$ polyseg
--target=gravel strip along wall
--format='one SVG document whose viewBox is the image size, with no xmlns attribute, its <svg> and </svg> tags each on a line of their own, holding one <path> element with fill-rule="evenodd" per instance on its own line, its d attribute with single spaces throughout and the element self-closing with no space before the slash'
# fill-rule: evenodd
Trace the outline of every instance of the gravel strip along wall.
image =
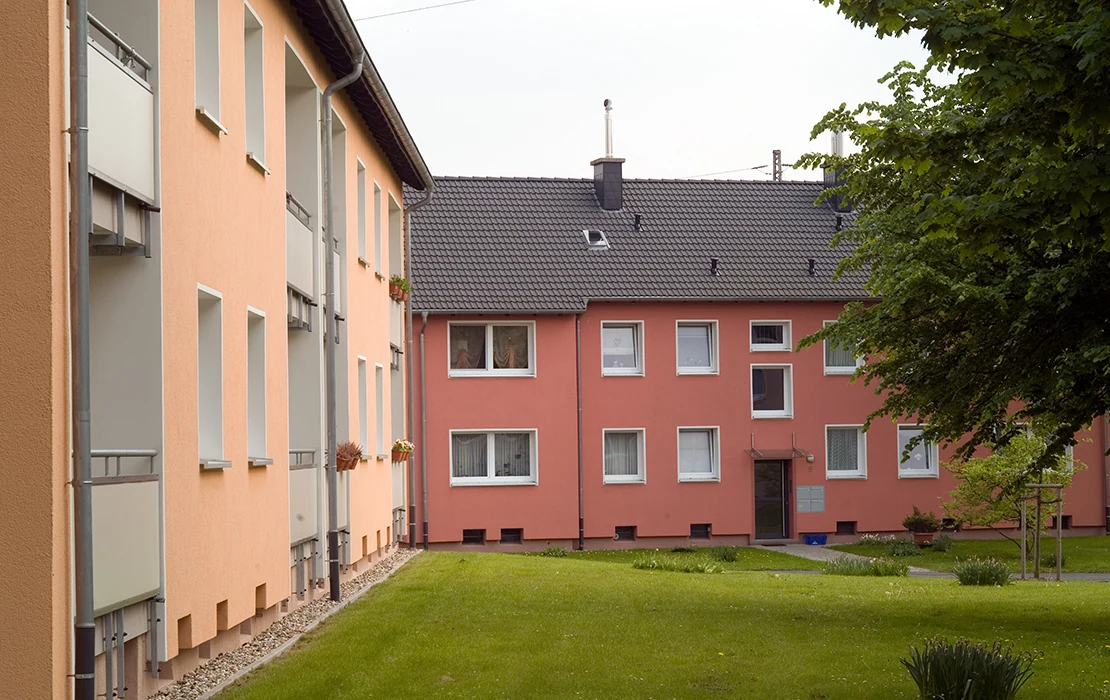
<svg viewBox="0 0 1110 700">
<path fill-rule="evenodd" d="M 151 700 L 208 700 L 237 680 L 257 668 L 278 658 L 302 636 L 331 615 L 357 599 L 372 587 L 386 579 L 410 559 L 418 554 L 420 550 L 402 548 L 371 566 L 367 571 L 341 585 L 341 600 L 335 603 L 324 597 L 301 607 L 279 620 L 248 642 L 231 652 L 222 653 L 151 697 Z"/>
</svg>

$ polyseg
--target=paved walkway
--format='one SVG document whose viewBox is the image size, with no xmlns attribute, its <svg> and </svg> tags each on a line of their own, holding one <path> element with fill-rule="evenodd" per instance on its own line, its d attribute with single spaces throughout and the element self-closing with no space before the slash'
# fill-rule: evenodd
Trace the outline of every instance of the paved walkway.
<svg viewBox="0 0 1110 700">
<path fill-rule="evenodd" d="M 828 561 L 841 557 L 846 557 L 854 559 L 868 559 L 860 555 L 847 553 L 821 546 L 791 543 L 780 545 L 751 545 L 755 548 L 783 553 L 814 561 Z M 1110 582 L 1110 573 L 1062 573 L 1062 580 L 1069 581 L 1087 581 Z M 954 573 L 940 572 L 910 565 L 909 576 L 923 578 L 938 578 L 955 579 Z M 1055 571 L 1048 572 L 1042 571 L 1042 580 L 1055 580 Z M 1026 577 L 1032 579 L 1031 570 Z M 1014 579 L 1019 575 L 1014 574 Z"/>
</svg>

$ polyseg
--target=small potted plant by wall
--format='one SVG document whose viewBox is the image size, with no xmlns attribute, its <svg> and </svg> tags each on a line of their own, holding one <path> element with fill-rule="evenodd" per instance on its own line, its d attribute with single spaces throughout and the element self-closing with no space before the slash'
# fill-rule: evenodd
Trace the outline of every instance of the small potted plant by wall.
<svg viewBox="0 0 1110 700">
<path fill-rule="evenodd" d="M 336 459 L 337 471 L 344 471 L 353 470 L 357 465 L 362 456 L 362 447 L 357 443 L 348 441 L 337 445 L 336 454 Z"/>
<path fill-rule="evenodd" d="M 409 293 L 413 290 L 410 283 L 404 276 L 394 275 L 389 280 L 389 293 L 391 298 L 398 301 L 407 301 Z"/>
<path fill-rule="evenodd" d="M 414 447 L 413 443 L 403 438 L 395 441 L 392 446 L 391 457 L 393 463 L 403 462 L 408 459 L 409 454 L 413 451 Z"/>
<path fill-rule="evenodd" d="M 940 528 L 942 522 L 931 512 L 921 512 L 918 507 L 914 505 L 913 512 L 903 520 L 903 525 L 909 532 L 913 533 L 915 543 L 919 546 L 931 543 L 935 534 Z"/>
</svg>

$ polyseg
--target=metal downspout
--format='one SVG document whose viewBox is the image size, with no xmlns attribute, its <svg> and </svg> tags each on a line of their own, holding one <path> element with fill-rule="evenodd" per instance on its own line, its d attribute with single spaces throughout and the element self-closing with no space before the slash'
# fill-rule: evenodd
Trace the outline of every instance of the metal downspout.
<svg viewBox="0 0 1110 700">
<path fill-rule="evenodd" d="M 88 167 L 88 0 L 72 0 L 70 4 L 70 134 L 71 146 L 70 191 L 72 199 L 69 223 L 70 269 L 71 401 L 73 468 L 73 510 L 75 610 L 74 621 L 74 696 L 76 700 L 95 700 L 95 625 L 93 599 L 93 568 L 91 480 L 89 275 L 89 234 L 91 230 L 91 186 Z"/>
<path fill-rule="evenodd" d="M 407 437 L 411 438 L 411 432 L 415 426 L 415 410 L 413 398 L 414 372 L 411 357 L 414 346 L 413 315 L 412 301 L 406 304 L 405 320 L 406 324 L 406 350 L 404 357 L 407 387 L 406 392 L 409 433 Z M 429 184 L 422 199 L 406 209 L 405 252 L 405 270 L 407 279 L 412 280 L 412 247 L 411 243 L 413 226 L 412 212 L 430 203 L 434 192 L 434 182 Z M 407 461 L 409 505 L 408 514 L 408 535 L 410 548 L 416 548 L 416 492 L 415 459 L 410 451 Z"/>
<path fill-rule="evenodd" d="M 577 407 L 577 441 L 578 481 L 578 550 L 584 550 L 584 490 L 583 467 L 583 416 L 581 354 L 581 314 L 576 314 L 575 320 L 576 340 L 576 385 Z"/>
<path fill-rule="evenodd" d="M 422 519 L 422 527 L 423 549 L 427 550 L 429 545 L 428 526 L 427 463 L 427 425 L 426 392 L 425 334 L 428 318 L 428 312 L 422 312 L 422 325 L 420 333 L 420 378 L 421 384 L 420 388 L 421 400 L 421 445 L 420 449 L 421 465 L 422 507 L 421 511 Z"/>
<path fill-rule="evenodd" d="M 352 83 L 361 75 L 365 56 L 360 54 L 351 73 L 328 85 L 323 92 L 322 101 L 323 114 L 321 124 L 324 153 L 323 184 L 324 232 L 324 252 L 326 259 L 326 332 L 325 336 L 326 398 L 327 463 L 326 468 L 328 499 L 328 543 L 330 600 L 340 601 L 340 579 L 338 527 L 337 460 L 336 353 L 335 284 L 335 257 L 332 249 L 331 238 L 333 231 L 332 190 L 333 142 L 332 135 L 331 98 L 334 93 Z"/>
</svg>

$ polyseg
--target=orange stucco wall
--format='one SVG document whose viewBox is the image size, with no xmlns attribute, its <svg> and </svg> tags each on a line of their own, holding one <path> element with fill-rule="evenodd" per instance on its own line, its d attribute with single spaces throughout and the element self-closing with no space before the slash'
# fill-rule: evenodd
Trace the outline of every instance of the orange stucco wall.
<svg viewBox="0 0 1110 700">
<path fill-rule="evenodd" d="M 615 526 L 636 525 L 638 537 L 686 537 L 693 523 L 711 523 L 713 535 L 754 536 L 754 461 L 745 450 L 789 450 L 794 445 L 815 457 L 812 463 L 798 457 L 790 462 L 792 486 L 825 486 L 825 512 L 797 513 L 790 493 L 790 535 L 836 532 L 836 521 L 857 521 L 859 532 L 900 530 L 902 518 L 916 506 L 939 513 L 956 481 L 942 468 L 937 478 L 898 478 L 897 425 L 888 419 L 876 420 L 866 435 L 866 479 L 826 479 L 825 426 L 861 424 L 880 402 L 871 389 L 842 375 L 825 375 L 821 346 L 797 352 L 750 352 L 750 320 L 792 320 L 793 344 L 839 314 L 837 303 L 664 303 L 644 304 L 591 303 L 581 322 L 583 422 L 584 521 L 586 538 L 612 538 Z M 447 378 L 447 317 L 432 317 L 426 334 L 427 358 L 429 536 L 432 542 L 460 542 L 463 528 L 486 528 L 488 540 L 496 540 L 501 528 L 523 527 L 526 540 L 577 536 L 577 456 L 574 316 L 536 317 L 536 376 L 532 378 Z M 450 487 L 447 431 L 462 428 L 533 428 L 538 430 L 538 486 Z M 1074 456 L 1088 465 L 1064 496 L 1073 527 L 1101 527 L 1104 523 L 1105 494 L 1102 434 L 1098 429 L 1083 434 Z M 720 426 L 720 481 L 680 484 L 677 471 L 677 427 L 682 426 Z M 645 376 L 601 376 L 600 329 L 603 320 L 643 321 Z M 603 483 L 602 430 L 608 428 L 645 429 L 646 484 L 607 484 Z M 719 374 L 699 376 L 677 375 L 675 334 L 677 320 L 718 320 Z M 753 418 L 751 410 L 751 364 L 780 364 L 793 365 L 793 418 Z"/>
<path fill-rule="evenodd" d="M 0 260 L 0 324 L 6 330 L 0 337 L 0 450 L 8 483 L 0 492 L 0 540 L 6 543 L 0 555 L 0 579 L 17 588 L 0 600 L 0 673 L 6 697 L 59 698 L 69 693 L 71 615 L 68 522 L 68 373 L 67 225 L 64 102 L 64 4 L 34 2 L 5 8 L 7 62 L 0 74 L 0 90 L 8 97 L 0 101 L 0 161 L 4 166 L 0 205 L 5 213 Z"/>
<path fill-rule="evenodd" d="M 190 615 L 192 646 L 216 635 L 216 605 L 227 599 L 229 623 L 233 625 L 255 614 L 257 586 L 266 585 L 266 607 L 290 596 L 287 455 L 288 402 L 285 255 L 285 43 L 291 43 L 321 88 L 334 79 L 289 7 L 275 0 L 251 2 L 264 27 L 265 161 L 271 172 L 267 176 L 247 162 L 244 130 L 243 5 L 221 2 L 221 121 L 229 133 L 219 137 L 196 118 L 193 84 L 192 4 L 162 3 L 161 62 L 162 194 L 165 368 L 166 599 L 170 657 L 178 650 L 177 620 Z M 348 313 L 353 381 L 354 352 L 388 365 L 387 287 L 353 263 L 356 208 L 354 158 L 358 155 L 384 190 L 399 193 L 400 184 L 349 102 L 341 94 L 333 103 L 348 130 L 346 161 L 337 155 L 336 166 L 348 169 L 349 294 Z M 198 470 L 197 401 L 197 283 L 213 288 L 223 294 L 223 337 L 224 457 L 233 463 L 229 469 L 206 473 Z M 267 430 L 269 467 L 248 469 L 246 446 L 246 329 L 248 304 L 267 313 Z M 352 542 L 390 523 L 388 463 L 360 467 L 352 480 Z"/>
</svg>

